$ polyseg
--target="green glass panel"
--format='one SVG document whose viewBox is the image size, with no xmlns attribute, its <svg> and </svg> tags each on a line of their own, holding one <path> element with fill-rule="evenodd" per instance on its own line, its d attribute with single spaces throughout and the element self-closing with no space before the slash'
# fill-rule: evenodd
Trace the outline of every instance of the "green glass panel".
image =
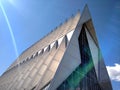
<svg viewBox="0 0 120 90">
<path fill-rule="evenodd" d="M 71 74 L 57 89 L 58 90 L 77 90 L 78 87 L 81 90 L 101 90 L 98 83 L 96 76 L 95 69 L 94 67 L 92 58 L 88 43 L 86 35 L 84 28 L 82 28 L 82 30 L 78 40 L 79 40 L 79 44 L 81 57 L 81 63 Z M 97 87 L 98 89 L 95 88 Z"/>
</svg>

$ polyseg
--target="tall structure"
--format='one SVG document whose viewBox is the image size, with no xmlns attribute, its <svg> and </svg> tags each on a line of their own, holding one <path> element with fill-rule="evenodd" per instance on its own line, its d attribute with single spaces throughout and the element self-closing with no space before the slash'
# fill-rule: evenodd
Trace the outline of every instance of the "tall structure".
<svg viewBox="0 0 120 90">
<path fill-rule="evenodd" d="M 25 51 L 20 55 L 17 59 L 0 78 L 0 90 L 112 90 L 112 88 L 108 74 L 102 57 L 94 29 L 91 17 L 87 6 L 86 6 L 83 11 L 81 17 L 79 12 L 76 16 L 70 18 L 70 19 L 43 38 Z"/>
</svg>

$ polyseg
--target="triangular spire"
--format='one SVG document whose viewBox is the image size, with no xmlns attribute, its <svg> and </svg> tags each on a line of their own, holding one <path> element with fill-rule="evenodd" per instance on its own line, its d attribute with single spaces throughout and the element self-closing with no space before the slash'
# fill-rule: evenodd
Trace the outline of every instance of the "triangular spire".
<svg viewBox="0 0 120 90">
<path fill-rule="evenodd" d="M 91 19 L 90 11 L 89 10 L 87 4 L 86 4 L 83 10 L 82 15 L 81 15 L 79 24 L 82 24 Z"/>
<path fill-rule="evenodd" d="M 78 28 L 80 28 L 78 27 L 84 24 L 85 24 L 85 25 L 88 30 L 88 31 L 91 35 L 98 47 L 99 47 L 98 44 L 98 43 L 95 31 L 92 21 L 92 18 L 87 4 L 86 4 L 83 10 L 82 14 L 78 23 L 77 29 Z"/>
</svg>

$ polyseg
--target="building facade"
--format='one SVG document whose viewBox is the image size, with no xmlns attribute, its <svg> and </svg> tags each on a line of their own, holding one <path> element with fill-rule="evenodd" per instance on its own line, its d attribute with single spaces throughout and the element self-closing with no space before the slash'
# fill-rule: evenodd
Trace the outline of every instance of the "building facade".
<svg viewBox="0 0 120 90">
<path fill-rule="evenodd" d="M 87 6 L 86 5 L 81 15 L 78 13 L 74 16 L 73 16 L 68 20 L 40 40 L 22 53 L 15 61 L 0 78 L 0 90 L 112 90 L 112 88 L 110 80 L 103 60 L 98 43 L 91 17 L 90 13 Z"/>
</svg>

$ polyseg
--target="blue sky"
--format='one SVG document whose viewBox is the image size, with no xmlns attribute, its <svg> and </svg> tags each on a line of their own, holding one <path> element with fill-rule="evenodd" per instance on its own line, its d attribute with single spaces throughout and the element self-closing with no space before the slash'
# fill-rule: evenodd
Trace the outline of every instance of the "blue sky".
<svg viewBox="0 0 120 90">
<path fill-rule="evenodd" d="M 4 72 L 17 57 L 19 55 L 26 49 L 48 33 L 52 30 L 54 30 L 56 26 L 58 26 L 71 16 L 72 14 L 76 14 L 77 10 L 79 9 L 81 13 L 84 7 L 87 3 L 90 10 L 94 25 L 101 50 L 103 56 L 112 81 L 112 83 L 114 90 L 118 90 L 119 87 L 120 89 L 120 35 L 120 1 L 118 0 L 67 0 L 0 0 L 8 18 L 9 22 L 11 26 L 12 32 L 14 35 L 14 39 L 16 43 L 17 49 L 18 54 L 16 54 L 14 44 L 13 46 L 13 41 L 4 15 L 2 10 L 0 7 L 0 48 L 1 46 L 0 53 L 0 58 L 1 56 L 0 63 L 0 75 Z M 114 76 L 113 72 L 114 73 L 116 74 Z"/>
</svg>

